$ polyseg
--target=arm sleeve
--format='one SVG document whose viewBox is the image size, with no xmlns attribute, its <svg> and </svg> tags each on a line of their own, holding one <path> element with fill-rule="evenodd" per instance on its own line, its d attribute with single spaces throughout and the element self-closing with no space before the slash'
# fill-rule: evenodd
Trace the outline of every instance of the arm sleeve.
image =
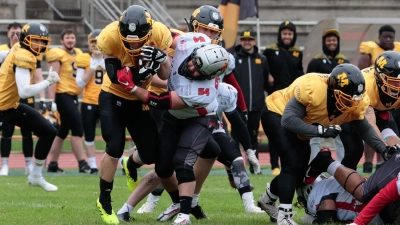
<svg viewBox="0 0 400 225">
<path fill-rule="evenodd" d="M 29 69 L 18 67 L 16 67 L 15 77 L 18 90 L 18 92 L 21 98 L 26 98 L 34 96 L 45 89 L 50 85 L 49 81 L 45 80 L 42 81 L 36 84 L 30 85 L 31 80 L 30 77 L 30 73 Z"/>
<path fill-rule="evenodd" d="M 318 129 L 316 126 L 305 123 L 302 119 L 306 114 L 306 107 L 295 99 L 295 97 L 291 97 L 293 98 L 290 100 L 286 106 L 281 119 L 281 126 L 297 134 L 310 137 L 317 137 L 318 135 Z"/>
<path fill-rule="evenodd" d="M 2 50 L 4 51 L 0 51 L 0 63 L 3 63 L 10 50 Z"/>
<path fill-rule="evenodd" d="M 357 217 L 354 222 L 358 225 L 364 225 L 369 224 L 370 221 L 386 206 L 393 202 L 400 200 L 398 189 L 396 182 L 398 179 L 397 177 L 390 182 L 376 195 L 374 197 L 361 212 Z"/>
<path fill-rule="evenodd" d="M 247 111 L 246 103 L 245 102 L 243 93 L 241 89 L 234 76 L 233 72 L 228 75 L 224 77 L 224 82 L 225 82 L 232 85 L 237 91 L 238 93 L 238 97 L 237 104 L 241 111 Z"/>
<path fill-rule="evenodd" d="M 246 124 L 244 122 L 241 118 L 237 110 L 233 110 L 233 111 L 226 113 L 225 114 L 228 120 L 231 124 L 232 126 L 232 130 L 234 130 L 237 135 L 239 139 L 239 141 L 245 150 L 250 149 L 252 149 L 251 141 Z"/>
<path fill-rule="evenodd" d="M 78 67 L 77 69 L 76 78 L 76 82 L 79 87 L 82 88 L 86 86 L 86 83 L 82 78 L 85 73 L 85 70 L 82 68 Z"/>
<path fill-rule="evenodd" d="M 316 59 L 312 59 L 309 63 L 307 67 L 307 73 L 318 72 L 319 72 L 318 69 L 318 65 L 320 61 L 321 60 Z"/>
<path fill-rule="evenodd" d="M 378 135 L 374 129 L 365 118 L 361 120 L 354 120 L 350 122 L 353 128 L 362 139 L 377 152 L 381 153 L 386 149 L 386 145 L 385 144 Z"/>
</svg>

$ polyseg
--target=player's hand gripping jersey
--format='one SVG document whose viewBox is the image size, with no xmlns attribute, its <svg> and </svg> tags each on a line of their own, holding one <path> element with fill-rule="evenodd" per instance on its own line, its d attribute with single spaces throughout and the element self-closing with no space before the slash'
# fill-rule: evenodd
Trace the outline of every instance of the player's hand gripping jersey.
<svg viewBox="0 0 400 225">
<path fill-rule="evenodd" d="M 176 92 L 189 107 L 179 110 L 168 110 L 172 115 L 178 118 L 186 118 L 202 116 L 210 114 L 215 114 L 218 106 L 217 99 L 216 101 L 218 80 L 217 79 L 207 80 L 190 80 L 179 74 L 178 70 L 180 66 L 185 60 L 192 53 L 195 48 L 200 47 L 204 45 L 211 44 L 211 39 L 205 35 L 200 33 L 187 33 L 180 36 L 174 53 L 174 57 L 172 63 L 172 67 L 171 74 L 168 81 L 168 90 Z"/>
</svg>

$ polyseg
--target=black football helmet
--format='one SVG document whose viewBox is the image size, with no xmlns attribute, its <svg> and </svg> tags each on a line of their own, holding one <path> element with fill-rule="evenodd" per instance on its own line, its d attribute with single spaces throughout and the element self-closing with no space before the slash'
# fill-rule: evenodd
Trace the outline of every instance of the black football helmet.
<svg viewBox="0 0 400 225">
<path fill-rule="evenodd" d="M 223 31 L 223 19 L 221 13 L 215 7 L 208 5 L 203 5 L 195 10 L 192 14 L 189 21 L 188 28 L 189 32 L 194 32 L 198 33 L 199 27 L 201 27 L 212 30 L 218 32 L 212 40 L 214 44 L 218 44 L 219 41 L 221 36 L 221 32 Z"/>
<path fill-rule="evenodd" d="M 31 22 L 22 27 L 20 38 L 20 43 L 21 47 L 26 49 L 33 53 L 33 54 L 37 56 L 41 54 L 42 53 L 47 53 L 48 50 L 51 42 L 51 38 L 49 36 L 48 31 L 46 27 L 40 23 L 35 22 Z"/>
<path fill-rule="evenodd" d="M 375 72 L 375 76 L 377 83 L 378 87 L 386 94 L 393 98 L 400 98 L 400 53 L 393 51 L 385 51 L 378 56 L 375 61 L 374 68 Z"/>
<path fill-rule="evenodd" d="M 151 32 L 153 21 L 150 14 L 144 7 L 137 5 L 133 5 L 126 9 L 122 14 L 119 20 L 119 31 L 118 29 L 120 39 L 125 49 L 130 55 L 135 56 L 139 55 L 142 47 L 147 44 Z M 130 44 L 139 44 L 133 48 Z"/>
<path fill-rule="evenodd" d="M 98 50 L 97 43 L 97 38 L 101 32 L 103 30 L 99 29 L 96 29 L 89 33 L 88 38 L 88 44 L 89 50 L 92 54 L 93 53 L 99 54 L 101 52 Z"/>
<path fill-rule="evenodd" d="M 335 98 L 335 104 L 337 109 L 342 112 L 347 112 L 353 110 L 357 107 L 364 96 L 365 88 L 365 80 L 363 75 L 359 68 L 351 64 L 346 63 L 337 66 L 333 69 L 328 79 L 328 90 L 332 92 Z"/>
</svg>

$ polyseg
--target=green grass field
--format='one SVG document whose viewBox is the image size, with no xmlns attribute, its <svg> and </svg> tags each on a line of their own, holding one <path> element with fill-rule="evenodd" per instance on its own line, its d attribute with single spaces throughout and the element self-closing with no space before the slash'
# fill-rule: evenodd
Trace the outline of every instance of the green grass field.
<svg viewBox="0 0 400 225">
<path fill-rule="evenodd" d="M 75 224 L 103 224 L 95 205 L 99 189 L 99 176 L 81 175 L 74 171 L 68 171 L 68 174 L 54 175 L 44 174 L 47 180 L 60 188 L 57 192 L 49 193 L 37 187 L 29 187 L 26 182 L 26 178 L 22 171 L 11 171 L 15 175 L 6 177 L 0 177 L 0 224 L 14 225 L 21 224 L 59 225 Z M 241 200 L 237 191 L 229 186 L 224 169 L 214 169 L 205 184 L 200 197 L 199 202 L 210 219 L 205 221 L 198 221 L 191 215 L 192 224 L 245 225 L 243 224 L 275 224 L 270 222 L 267 214 L 246 214 Z M 142 205 L 143 201 L 135 208 L 132 215 L 136 220 L 125 224 L 170 224 L 170 222 L 161 223 L 156 221 L 157 216 L 171 204 L 169 195 L 164 193 L 155 212 L 151 214 L 136 214 L 136 210 Z M 114 188 L 112 193 L 114 210 L 118 211 L 129 195 L 125 178 L 119 169 L 114 182 Z M 273 177 L 269 175 L 250 175 L 251 182 L 255 187 L 254 191 L 255 201 L 264 192 L 266 183 L 271 181 Z M 299 222 L 304 213 L 299 209 L 295 209 L 299 212 L 295 216 L 295 220 Z M 139 172 L 142 175 L 149 170 L 143 170 Z"/>
</svg>

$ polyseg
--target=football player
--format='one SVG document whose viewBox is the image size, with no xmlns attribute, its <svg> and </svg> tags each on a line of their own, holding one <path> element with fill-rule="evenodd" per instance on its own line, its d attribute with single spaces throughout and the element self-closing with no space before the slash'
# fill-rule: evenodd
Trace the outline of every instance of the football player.
<svg viewBox="0 0 400 225">
<path fill-rule="evenodd" d="M 334 177 L 327 178 L 324 174 L 320 174 L 312 184 L 305 184 L 296 188 L 298 203 L 305 209 L 306 213 L 302 218 L 302 224 L 318 224 L 337 223 L 341 223 L 349 221 L 353 221 L 366 205 L 358 201 L 337 182 Z M 373 222 L 375 224 L 383 224 L 383 222 L 378 215 Z"/>
<path fill-rule="evenodd" d="M 14 124 L 22 128 L 25 127 L 32 131 L 39 137 L 35 151 L 35 158 L 32 170 L 28 177 L 28 184 L 32 186 L 38 186 L 47 191 L 56 191 L 59 189 L 54 185 L 49 183 L 42 177 L 42 168 L 56 134 L 56 129 L 36 110 L 25 104 L 19 104 L 20 98 L 28 98 L 39 93 L 53 84 L 59 81 L 59 75 L 50 68 L 47 79 L 35 84 L 31 84 L 37 64 L 37 56 L 47 52 L 51 41 L 46 27 L 39 23 L 32 22 L 27 24 L 22 28 L 20 36 L 20 42 L 14 45 L 0 68 L 0 116 L 1 124 Z"/>
<path fill-rule="evenodd" d="M 76 40 L 76 35 L 74 31 L 66 28 L 61 34 L 61 39 L 62 47 L 50 49 L 46 56 L 49 67 L 53 67 L 54 70 L 60 74 L 61 81 L 59 83 L 49 90 L 49 98 L 53 100 L 51 104 L 51 109 L 53 112 L 58 111 L 60 115 L 60 126 L 56 137 L 53 143 L 49 156 L 48 172 L 64 172 L 58 165 L 58 160 L 61 153 L 63 143 L 69 132 L 71 129 L 71 147 L 76 159 L 78 163 L 78 168 L 80 173 L 91 173 L 90 168 L 84 157 L 84 151 L 82 141 L 83 132 L 81 115 L 78 108 L 78 96 L 82 90 L 76 83 L 76 70 L 75 59 L 77 55 L 82 54 L 82 52 L 79 48 L 75 48 Z"/>
<path fill-rule="evenodd" d="M 128 68 L 118 72 L 118 80 L 127 90 L 152 107 L 168 109 L 168 113 L 164 114 L 163 123 L 160 132 L 162 150 L 159 154 L 155 166 L 156 173 L 161 179 L 164 187 L 170 192 L 176 190 L 176 179 L 178 184 L 180 207 L 180 212 L 173 224 L 190 224 L 189 212 L 191 208 L 192 198 L 196 184 L 193 168 L 198 156 L 206 145 L 212 131 L 216 125 L 217 119 L 215 115 L 218 105 L 216 98 L 218 81 L 214 78 L 223 73 L 228 66 L 228 54 L 224 48 L 214 44 L 207 44 L 212 42 L 206 35 L 198 33 L 188 33 L 180 36 L 174 55 L 171 74 L 168 84 L 168 92 L 157 95 L 135 85 L 132 80 L 132 71 Z"/>
<path fill-rule="evenodd" d="M 382 150 L 382 155 L 385 160 L 387 160 L 376 172 L 372 174 L 370 178 L 367 181 L 354 170 L 344 166 L 339 162 L 332 160 L 330 149 L 322 149 L 314 160 L 312 160 L 305 175 L 307 183 L 311 183 L 319 173 L 326 172 L 334 177 L 337 181 L 346 191 L 350 193 L 359 201 L 366 204 L 370 202 L 378 193 L 382 189 L 389 185 L 388 189 L 377 197 L 382 199 L 381 203 L 375 204 L 381 200 L 375 200 L 374 206 L 380 207 L 384 204 L 388 203 L 387 195 L 394 196 L 393 192 L 388 190 L 393 189 L 393 179 L 395 184 L 400 171 L 400 167 L 397 160 L 400 158 L 400 145 L 388 146 L 383 146 L 380 143 Z M 335 215 L 327 214 L 326 217 L 332 217 Z M 375 137 L 374 139 L 380 139 Z M 393 198 L 394 200 L 398 198 Z"/>
<path fill-rule="evenodd" d="M 144 8 L 138 5 L 132 5 L 123 12 L 119 20 L 112 23 L 105 27 L 97 38 L 98 49 L 104 54 L 107 75 L 103 76 L 102 89 L 99 96 L 99 105 L 102 135 L 107 144 L 106 151 L 101 161 L 100 174 L 100 194 L 97 204 L 103 221 L 109 224 L 120 223 L 111 206 L 111 193 L 115 173 L 119 159 L 123 153 L 125 142 L 125 129 L 127 128 L 138 150 L 126 161 L 128 184 L 134 184 L 137 179 L 137 169 L 144 164 L 151 164 L 155 162 L 159 143 L 157 127 L 147 107 L 142 107 L 143 103 L 134 95 L 128 91 L 118 82 L 117 75 L 118 71 L 125 71 L 126 67 L 130 67 L 130 71 L 135 74 L 133 78 L 138 86 L 147 88 L 155 72 L 161 80 L 167 80 L 172 66 L 166 52 L 172 43 L 171 33 L 165 25 L 157 21 L 152 20 L 150 13 Z"/>
<path fill-rule="evenodd" d="M 88 43 L 90 54 L 86 53 L 77 55 L 75 61 L 75 67 L 77 68 L 76 75 L 76 82 L 79 88 L 83 88 L 83 94 L 81 107 L 81 111 L 83 126 L 85 137 L 84 143 L 86 147 L 86 152 L 90 167 L 90 174 L 97 174 L 98 172 L 96 161 L 94 140 L 95 138 L 96 124 L 100 117 L 98 102 L 98 97 L 100 92 L 104 74 L 106 73 L 105 68 L 105 64 L 103 58 L 103 54 L 97 49 L 97 38 L 101 31 L 101 29 L 94 29 L 88 36 Z"/>
<path fill-rule="evenodd" d="M 15 125 L 11 124 L 3 124 L 3 127 L 1 141 L 1 150 L 2 166 L 0 172 L 0 176 L 8 176 L 8 160 L 10 155 L 11 149 L 11 139 L 14 132 Z M 32 131 L 26 128 L 21 128 L 22 142 L 22 148 L 26 163 L 25 172 L 28 176 L 32 168 L 33 144 Z M 21 33 L 22 25 L 15 22 L 8 25 L 8 29 L 7 36 L 9 39 L 9 44 L 0 45 L 0 62 L 3 63 L 4 59 L 8 55 L 10 48 L 19 42 L 19 38 Z M 42 54 L 41 54 L 36 57 L 37 59 L 37 65 L 35 70 L 34 75 L 33 83 L 38 83 L 44 80 L 43 78 L 41 66 Z M 42 112 L 46 112 L 45 95 L 44 90 L 38 93 L 40 99 L 39 108 Z M 33 96 L 26 99 L 20 99 L 20 103 L 28 104 L 30 106 L 34 108 L 34 98 Z"/>
<path fill-rule="evenodd" d="M 379 31 L 378 42 L 372 41 L 368 41 L 360 43 L 359 51 L 361 55 L 358 62 L 358 68 L 362 69 L 373 66 L 378 56 L 385 51 L 393 51 L 400 52 L 400 42 L 394 42 L 395 35 L 395 31 L 393 27 L 389 25 L 385 25 L 380 27 Z M 370 147 L 366 145 L 365 148 L 365 162 L 363 166 L 363 173 L 371 173 L 373 168 L 372 162 L 375 152 Z M 379 155 L 377 155 L 378 161 L 376 167 L 377 169 L 383 162 L 383 158 Z"/>
<path fill-rule="evenodd" d="M 341 132 L 340 125 L 349 122 L 366 143 L 370 144 L 377 152 L 383 153 L 386 149 L 385 143 L 379 137 L 375 131 L 364 117 L 366 111 L 369 105 L 369 99 L 365 92 L 365 80 L 360 70 L 352 64 L 342 64 L 335 67 L 330 75 L 320 74 L 307 74 L 295 80 L 288 88 L 275 92 L 266 98 L 266 108 L 262 115 L 262 125 L 267 136 L 276 140 L 280 147 L 279 153 L 282 163 L 282 173 L 274 178 L 264 194 L 258 200 L 259 204 L 270 216 L 273 220 L 277 219 L 278 224 L 298 224 L 293 220 L 292 203 L 296 184 L 300 184 L 307 168 L 310 154 L 309 138 L 313 137 L 334 138 Z M 281 199 L 279 209 L 275 205 L 277 198 Z"/>
</svg>

